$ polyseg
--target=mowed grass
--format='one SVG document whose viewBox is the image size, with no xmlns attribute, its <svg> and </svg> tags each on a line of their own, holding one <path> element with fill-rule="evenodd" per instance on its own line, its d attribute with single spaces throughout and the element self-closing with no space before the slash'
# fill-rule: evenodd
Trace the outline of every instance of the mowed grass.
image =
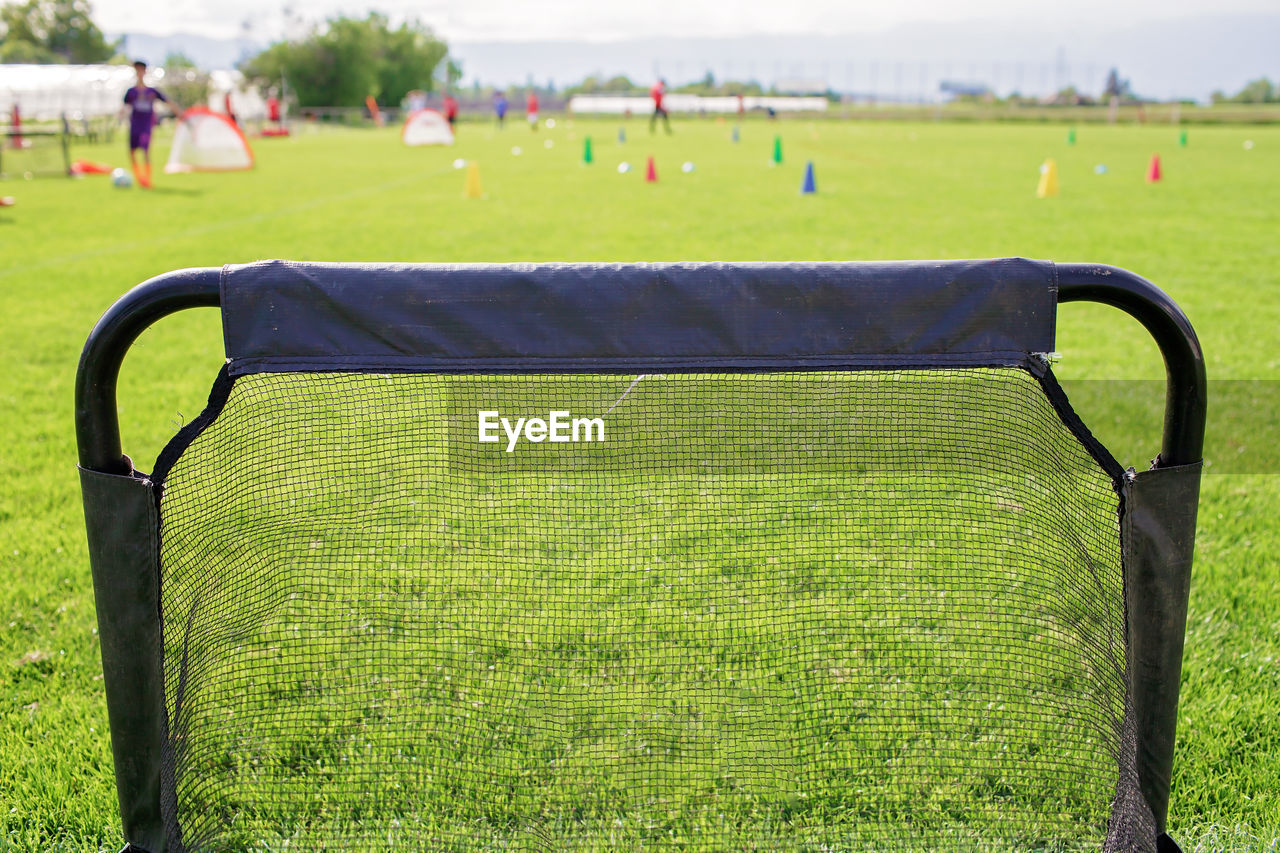
<svg viewBox="0 0 1280 853">
<path fill-rule="evenodd" d="M 126 287 L 165 270 L 264 258 L 423 261 L 841 260 L 1021 256 L 1114 263 L 1153 279 L 1183 305 L 1198 329 L 1214 380 L 1280 380 L 1280 206 L 1280 128 L 1192 128 L 1184 150 L 1173 127 L 1084 127 L 1069 148 L 1064 126 L 747 122 L 735 146 L 728 125 L 709 120 L 676 121 L 676 135 L 650 137 L 642 120 L 632 120 L 625 146 L 615 141 L 619 122 L 564 121 L 552 132 L 464 124 L 458 145 L 448 150 L 408 150 L 393 131 L 333 131 L 255 143 L 259 167 L 251 174 L 163 176 L 151 193 L 113 190 L 104 179 L 5 182 L 0 192 L 17 196 L 18 206 L 0 210 L 0 347 L 8 363 L 0 383 L 0 579 L 0 816 L 5 842 L 18 850 L 115 850 L 120 839 L 71 428 L 72 379 L 79 350 L 94 320 Z M 1187 849 L 1275 850 L 1280 844 L 1280 736 L 1275 707 L 1280 691 L 1280 483 L 1273 466 L 1251 474 L 1209 474 L 1202 495 L 1171 814 L 1171 830 Z M 146 471 L 173 430 L 200 410 L 222 355 L 216 313 L 206 311 L 171 319 L 144 336 L 127 361 L 121 385 L 121 420 L 126 449 Z M 1155 347 L 1135 323 L 1107 308 L 1071 305 L 1061 309 L 1058 373 L 1068 378 L 1153 379 L 1162 375 Z M 1063 197 L 1035 200 L 1036 168 L 1047 155 L 1060 163 Z M 478 160 L 488 199 L 464 201 L 455 156 Z M 1115 443 L 1138 448 L 1120 460 L 1141 467 L 1159 444 L 1153 419 L 1146 443 L 1115 435 Z M 809 198 L 797 193 L 805 159 L 815 162 L 819 193 Z M 1151 153 L 1161 153 L 1166 181 L 1149 187 L 1142 178 Z M 1105 436 L 1113 415 L 1105 400 L 1083 415 Z M 1255 431 L 1246 417 L 1231 437 L 1246 456 Z M 76 155 L 124 163 L 121 150 L 78 148 Z M 783 136 L 784 165 L 768 165 L 774 134 Z M 644 158 L 653 154 L 661 181 L 643 183 Z M 583 166 L 580 147 L 591 134 L 597 162 Z M 634 170 L 623 176 L 614 167 L 625 158 Z M 1263 426 L 1275 412 L 1253 412 Z"/>
</svg>

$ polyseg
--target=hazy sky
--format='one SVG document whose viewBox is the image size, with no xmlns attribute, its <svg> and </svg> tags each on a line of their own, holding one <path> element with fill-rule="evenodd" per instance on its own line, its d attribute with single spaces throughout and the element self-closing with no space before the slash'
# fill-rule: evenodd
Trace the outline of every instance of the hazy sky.
<svg viewBox="0 0 1280 853">
<path fill-rule="evenodd" d="M 597 0 L 316 0 L 94 0 L 95 17 L 106 32 L 194 33 L 217 37 L 244 35 L 262 42 L 281 36 L 288 25 L 283 9 L 292 6 L 294 19 L 316 20 L 339 13 L 360 14 L 372 8 L 387 12 L 396 20 L 413 15 L 452 41 L 560 39 L 608 40 L 617 38 L 692 35 L 707 37 L 773 33 L 857 33 L 921 21 L 971 20 L 988 18 L 1021 21 L 1036 19 L 1078 24 L 1094 20 L 1106 27 L 1126 26 L 1148 20 L 1236 12 L 1274 12 L 1278 0 L 1080 0 L 1056 4 L 1016 0 L 885 0 L 873 3 L 839 0 Z"/>
</svg>

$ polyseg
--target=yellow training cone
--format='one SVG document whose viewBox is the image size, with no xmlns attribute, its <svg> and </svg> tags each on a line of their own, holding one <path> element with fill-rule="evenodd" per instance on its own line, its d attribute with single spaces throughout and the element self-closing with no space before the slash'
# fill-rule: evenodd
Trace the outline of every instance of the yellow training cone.
<svg viewBox="0 0 1280 853">
<path fill-rule="evenodd" d="M 1054 159 L 1048 158 L 1040 168 L 1040 178 L 1036 193 L 1038 198 L 1055 197 L 1059 195 L 1059 186 L 1057 166 Z"/>
<path fill-rule="evenodd" d="M 468 163 L 465 181 L 464 197 L 470 199 L 479 198 L 483 198 L 483 193 L 478 166 L 476 162 L 472 161 Z"/>
</svg>

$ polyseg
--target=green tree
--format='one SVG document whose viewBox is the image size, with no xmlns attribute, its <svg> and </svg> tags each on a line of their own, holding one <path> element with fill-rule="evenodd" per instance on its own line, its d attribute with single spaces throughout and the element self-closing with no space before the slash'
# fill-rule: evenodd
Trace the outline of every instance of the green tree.
<svg viewBox="0 0 1280 853">
<path fill-rule="evenodd" d="M 430 91 L 435 88 L 435 70 L 447 56 L 447 46 L 428 29 L 417 24 L 403 24 L 396 30 L 389 29 L 385 16 L 374 14 L 369 19 L 375 40 L 378 44 L 376 62 L 378 70 L 378 99 L 389 104 L 399 104 L 409 91 L 416 89 Z"/>
<path fill-rule="evenodd" d="M 587 77 L 579 84 L 567 87 L 564 91 L 565 95 L 582 94 L 644 94 L 646 90 L 634 83 L 627 76 L 619 75 L 605 79 L 593 75 Z"/>
<path fill-rule="evenodd" d="M 197 68 L 196 63 L 192 60 L 184 53 L 180 51 L 170 51 L 162 64 L 166 70 L 182 68 L 183 69 L 188 69 Z"/>
<path fill-rule="evenodd" d="M 12 2 L 0 8 L 0 32 L 3 36 L 3 44 L 0 48 L 0 58 L 7 62 L 25 61 L 49 64 L 56 63 L 89 64 L 107 61 L 117 53 L 120 42 L 108 42 L 92 18 L 92 9 L 88 0 L 26 0 L 26 2 Z"/>
<path fill-rule="evenodd" d="M 415 21 L 391 30 L 387 16 L 372 12 L 365 18 L 336 17 L 312 29 L 301 38 L 279 42 L 239 65 L 242 72 L 251 79 L 267 82 L 287 78 L 300 106 L 359 106 L 370 95 L 386 103 L 397 103 L 412 89 L 434 90 L 437 66 L 447 58 L 447 46 L 427 28 Z"/>
<path fill-rule="evenodd" d="M 1245 85 L 1240 92 L 1231 98 L 1232 101 L 1240 103 L 1266 103 L 1280 100 L 1280 92 L 1266 76 L 1252 81 Z"/>
<path fill-rule="evenodd" d="M 1120 77 L 1117 69 L 1113 68 L 1109 71 L 1102 95 L 1103 99 L 1115 97 L 1123 101 L 1132 100 L 1136 97 L 1133 92 L 1129 80 Z"/>
</svg>

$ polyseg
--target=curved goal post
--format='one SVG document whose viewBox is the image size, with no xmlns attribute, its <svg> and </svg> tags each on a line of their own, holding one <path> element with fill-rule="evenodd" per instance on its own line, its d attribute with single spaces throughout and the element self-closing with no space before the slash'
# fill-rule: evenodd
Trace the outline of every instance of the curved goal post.
<svg viewBox="0 0 1280 853">
<path fill-rule="evenodd" d="M 1155 285 L 1114 267 L 1004 259 L 905 263 L 726 264 L 357 265 L 275 262 L 174 272 L 137 286 L 106 313 L 87 341 L 77 379 L 76 424 L 118 794 L 127 844 L 148 853 L 236 849 L 829 850 L 1176 851 L 1166 825 L 1206 404 L 1203 356 L 1187 319 Z M 1133 315 L 1158 342 L 1169 374 L 1164 436 L 1150 471 L 1124 470 L 1075 413 L 1051 370 L 1058 304 L 1078 300 L 1109 303 Z M 227 355 L 203 414 L 180 429 L 146 474 L 122 452 L 115 399 L 118 368 L 134 338 L 163 316 L 198 305 L 220 309 Z"/>
</svg>

